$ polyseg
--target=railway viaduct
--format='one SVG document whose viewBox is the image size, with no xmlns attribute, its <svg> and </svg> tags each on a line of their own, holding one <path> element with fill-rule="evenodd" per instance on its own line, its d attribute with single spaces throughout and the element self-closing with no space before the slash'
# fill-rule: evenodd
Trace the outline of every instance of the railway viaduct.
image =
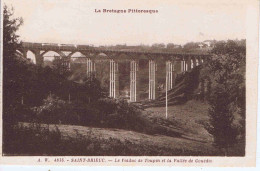
<svg viewBox="0 0 260 171">
<path fill-rule="evenodd" d="M 39 43 L 23 42 L 21 47 L 17 51 L 21 55 L 27 59 L 27 52 L 30 51 L 35 55 L 36 63 L 38 65 L 43 65 L 44 55 L 48 52 L 52 51 L 58 53 L 63 62 L 63 65 L 69 69 L 70 69 L 70 65 L 73 54 L 80 52 L 84 57 L 87 64 L 87 72 L 86 74 L 90 75 L 96 72 L 95 62 L 99 60 L 109 60 L 110 68 L 109 79 L 109 96 L 116 99 L 119 95 L 119 76 L 118 64 L 120 60 L 123 60 L 129 62 L 130 68 L 130 101 L 134 102 L 138 101 L 138 78 L 139 62 L 142 58 L 142 60 L 147 60 L 149 64 L 147 70 L 149 70 L 149 100 L 154 100 L 156 97 L 156 72 L 161 72 L 157 70 L 157 62 L 162 59 L 165 63 L 165 70 L 166 74 L 165 79 L 167 84 L 165 84 L 165 89 L 169 90 L 173 87 L 174 81 L 174 74 L 176 71 L 176 67 L 180 68 L 180 72 L 185 72 L 191 70 L 192 68 L 201 64 L 211 55 L 208 54 L 196 53 L 183 53 L 161 52 L 132 51 L 126 50 L 112 50 L 84 45 L 55 44 L 43 43 Z"/>
</svg>

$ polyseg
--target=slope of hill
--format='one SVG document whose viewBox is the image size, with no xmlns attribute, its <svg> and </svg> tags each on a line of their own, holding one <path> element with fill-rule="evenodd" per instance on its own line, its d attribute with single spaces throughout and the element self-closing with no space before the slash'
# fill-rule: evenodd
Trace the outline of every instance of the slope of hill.
<svg viewBox="0 0 260 171">
<path fill-rule="evenodd" d="M 200 80 L 200 74 L 201 66 L 194 67 L 191 71 L 183 73 L 177 75 L 177 77 L 175 81 L 175 85 L 172 89 L 168 91 L 168 105 L 173 105 L 182 104 L 186 102 L 191 99 L 199 99 L 203 98 L 202 87 Z M 163 92 L 157 99 L 153 101 L 146 101 L 142 104 L 146 107 L 150 107 L 161 106 L 165 105 L 166 96 L 164 95 L 167 93 Z"/>
</svg>

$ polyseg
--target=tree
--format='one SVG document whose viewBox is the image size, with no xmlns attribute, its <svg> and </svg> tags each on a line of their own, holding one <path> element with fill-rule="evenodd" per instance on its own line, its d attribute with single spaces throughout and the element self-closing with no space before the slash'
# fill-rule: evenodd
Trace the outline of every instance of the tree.
<svg viewBox="0 0 260 171">
<path fill-rule="evenodd" d="M 74 116 L 74 115 L 71 109 L 72 108 L 71 104 L 70 104 L 54 95 L 50 95 L 45 99 L 43 100 L 43 104 L 40 106 L 34 108 L 35 112 L 37 116 L 38 121 L 41 122 L 48 124 L 48 128 L 49 126 L 49 124 L 54 123 L 54 124 L 61 123 L 65 121 L 68 122 L 66 119 L 69 116 Z M 72 117 L 69 119 L 71 119 L 70 122 L 74 123 L 73 119 L 76 119 Z"/>
<path fill-rule="evenodd" d="M 187 50 L 199 48 L 199 46 L 197 46 L 201 43 L 197 42 L 189 42 L 184 45 L 184 49 L 188 49 Z"/>
<path fill-rule="evenodd" d="M 165 48 L 165 44 L 161 43 L 157 44 L 159 43 L 152 44 L 152 47 L 150 48 L 155 49 L 164 49 Z"/>
<path fill-rule="evenodd" d="M 226 42 L 218 42 L 215 46 L 212 51 L 212 57 L 208 60 L 201 72 L 202 79 L 209 79 L 212 83 L 212 87 L 209 102 L 210 107 L 209 112 L 210 121 L 206 128 L 209 133 L 213 135 L 214 139 L 214 143 L 218 148 L 225 149 L 225 153 L 228 154 L 228 149 L 236 143 L 239 132 L 244 137 L 245 137 L 244 132 L 245 110 L 245 44 L 232 41 Z M 240 132 L 238 126 L 234 124 L 234 114 L 241 114 L 241 127 Z"/>
<path fill-rule="evenodd" d="M 55 56 L 55 58 L 52 62 L 52 66 L 54 67 L 52 67 L 54 71 L 66 77 L 69 76 L 70 72 L 68 66 L 66 66 L 63 64 L 70 62 L 70 59 L 65 57 L 59 57 Z"/>
<path fill-rule="evenodd" d="M 16 49 L 20 46 L 18 38 L 20 37 L 16 34 L 16 32 L 23 23 L 23 20 L 20 18 L 13 18 L 13 14 L 14 12 L 13 8 L 9 9 L 6 5 L 4 5 L 3 10 L 3 107 L 4 105 L 3 115 L 4 119 L 5 119 L 9 121 L 12 122 L 17 118 L 13 116 L 15 107 L 13 105 L 19 102 L 21 102 L 21 94 L 17 93 L 17 90 L 22 88 L 25 86 L 19 81 L 23 78 L 22 77 L 18 79 L 16 77 L 22 73 L 17 71 L 21 68 L 19 68 L 16 64 L 17 64 L 15 58 Z M 7 119 L 7 117 L 6 113 L 9 113 L 9 118 Z"/>
<path fill-rule="evenodd" d="M 230 147 L 231 147 L 236 143 L 236 139 L 238 134 L 237 128 L 235 127 L 233 123 L 234 119 L 234 116 L 231 109 L 230 108 L 230 99 L 228 98 L 228 94 L 225 89 L 221 84 L 218 84 L 214 89 L 214 91 L 211 96 L 209 102 L 210 108 L 209 110 L 210 124 L 206 126 L 207 131 L 214 136 L 214 144 L 220 149 L 224 149 L 225 151 L 225 155 L 228 155 L 228 151 Z"/>
<path fill-rule="evenodd" d="M 21 68 L 17 68 L 15 57 L 16 50 L 19 46 L 18 38 L 20 37 L 15 33 L 23 23 L 23 20 L 20 18 L 13 18 L 13 9 L 9 9 L 5 4 L 3 10 L 3 152 L 6 146 L 14 137 L 15 133 L 13 129 L 12 129 L 14 124 L 17 121 L 18 117 L 17 111 L 20 111 L 22 113 L 25 111 L 22 105 L 17 105 L 19 100 L 21 102 L 20 94 L 18 94 L 16 90 L 23 88 L 23 84 L 19 84 L 19 80 L 17 80 L 17 76 L 18 72 L 16 71 Z M 17 70 L 13 70 L 14 67 Z"/>
<path fill-rule="evenodd" d="M 16 32 L 23 23 L 23 19 L 21 18 L 13 18 L 14 10 L 13 8 L 9 9 L 6 5 L 4 5 L 3 12 L 3 54 L 4 58 L 13 57 L 15 53 L 17 48 L 20 46 L 18 41 L 19 36 L 16 33 Z"/>
<path fill-rule="evenodd" d="M 173 43 L 168 43 L 166 47 L 168 49 L 174 49 L 175 48 L 175 44 Z"/>
</svg>

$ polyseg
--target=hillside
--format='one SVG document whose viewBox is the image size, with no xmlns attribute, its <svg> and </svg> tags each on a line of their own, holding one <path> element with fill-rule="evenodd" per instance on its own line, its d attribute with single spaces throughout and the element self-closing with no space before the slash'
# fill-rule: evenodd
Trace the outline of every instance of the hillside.
<svg viewBox="0 0 260 171">
<path fill-rule="evenodd" d="M 177 75 L 175 82 L 175 86 L 170 90 L 168 92 L 168 106 L 172 105 L 183 104 L 189 100 L 192 99 L 201 99 L 203 98 L 202 87 L 200 80 L 200 73 L 202 65 L 197 67 L 193 68 L 191 71 L 183 73 Z M 165 105 L 165 94 L 167 93 L 163 92 L 157 99 L 153 101 L 144 101 L 143 103 L 144 107 L 148 107 L 163 106 Z"/>
</svg>

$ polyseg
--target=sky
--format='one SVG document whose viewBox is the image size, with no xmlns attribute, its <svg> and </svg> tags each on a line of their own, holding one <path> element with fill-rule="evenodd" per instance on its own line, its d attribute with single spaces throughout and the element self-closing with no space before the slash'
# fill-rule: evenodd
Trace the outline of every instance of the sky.
<svg viewBox="0 0 260 171">
<path fill-rule="evenodd" d="M 214 39 L 218 40 L 237 39 L 244 39 L 246 36 L 246 20 L 247 6 L 237 0 L 226 1 L 196 1 L 185 0 L 179 1 L 167 0 L 163 1 L 155 0 L 143 0 L 141 1 L 131 0 L 45 0 L 3 0 L 8 6 L 12 5 L 15 11 L 15 17 L 23 17 L 24 23 L 18 32 L 22 41 L 48 43 L 75 44 L 110 45 L 120 44 L 135 45 L 143 44 L 150 45 L 154 43 L 166 43 L 184 44 L 188 42 L 195 42 Z M 152 14 L 136 14 L 95 13 L 95 9 L 129 9 L 158 10 L 158 13 Z"/>
</svg>

